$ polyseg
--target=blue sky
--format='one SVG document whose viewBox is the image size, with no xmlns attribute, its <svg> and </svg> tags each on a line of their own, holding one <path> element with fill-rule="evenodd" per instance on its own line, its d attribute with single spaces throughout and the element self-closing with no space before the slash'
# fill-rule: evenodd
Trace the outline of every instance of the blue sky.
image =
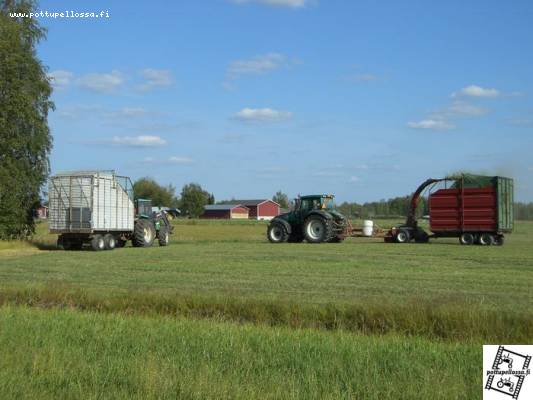
<svg viewBox="0 0 533 400">
<path fill-rule="evenodd" d="M 198 182 L 219 199 L 269 197 L 280 188 L 291 196 L 319 192 L 335 193 L 339 201 L 368 201 L 408 194 L 427 177 L 439 177 L 460 170 L 515 177 L 518 200 L 533 201 L 533 3 L 529 1 L 428 1 L 281 0 L 129 1 L 95 1 L 41 1 L 42 11 L 109 12 L 109 18 L 39 18 L 48 29 L 48 40 L 39 45 L 39 55 L 54 79 L 56 111 L 48 118 L 55 141 L 51 159 L 52 172 L 80 169 L 114 169 L 135 179 L 146 175 L 179 188 L 187 182 Z"/>
</svg>

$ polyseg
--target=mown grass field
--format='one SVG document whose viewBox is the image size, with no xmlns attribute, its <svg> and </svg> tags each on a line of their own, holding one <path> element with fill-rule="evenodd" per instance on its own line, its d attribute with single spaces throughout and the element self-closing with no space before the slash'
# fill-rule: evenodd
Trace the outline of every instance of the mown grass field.
<svg viewBox="0 0 533 400">
<path fill-rule="evenodd" d="M 1 398 L 39 397 L 58 398 L 101 397 L 176 398 L 412 398 L 481 398 L 481 356 L 483 343 L 531 343 L 533 339 L 533 223 L 519 222 L 503 247 L 459 246 L 456 239 L 434 241 L 426 245 L 388 245 L 377 239 L 350 239 L 341 244 L 295 244 L 273 245 L 266 241 L 263 222 L 177 221 L 171 245 L 165 248 L 138 249 L 129 247 L 108 252 L 67 252 L 54 250 L 54 239 L 41 224 L 33 243 L 0 243 L 0 390 Z"/>
</svg>

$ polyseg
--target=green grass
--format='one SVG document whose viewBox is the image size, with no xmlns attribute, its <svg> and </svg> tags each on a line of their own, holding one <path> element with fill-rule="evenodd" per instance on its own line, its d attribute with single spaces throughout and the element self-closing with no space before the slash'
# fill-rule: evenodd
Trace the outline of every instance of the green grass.
<svg viewBox="0 0 533 400">
<path fill-rule="evenodd" d="M 378 239 L 349 239 L 345 243 L 320 245 L 300 244 L 272 245 L 265 240 L 265 224 L 245 222 L 178 221 L 170 247 L 139 249 L 130 247 L 109 252 L 22 251 L 0 256 L 0 302 L 43 306 L 62 305 L 98 311 L 161 314 L 224 318 L 230 320 L 302 327 L 339 328 L 369 333 L 397 333 L 446 338 L 520 341 L 533 338 L 533 270 L 533 249 L 529 241 L 533 234 L 533 223 L 521 223 L 504 247 L 459 246 L 456 240 L 441 240 L 425 245 L 404 245 L 384 244 Z M 54 239 L 44 233 L 41 225 L 38 237 L 40 247 L 49 247 Z"/>
<path fill-rule="evenodd" d="M 475 398 L 481 395 L 481 343 L 530 343 L 533 338 L 533 223 L 520 222 L 503 247 L 460 246 L 455 239 L 436 240 L 429 244 L 396 245 L 383 243 L 380 239 L 352 238 L 341 244 L 269 244 L 265 236 L 266 224 L 248 221 L 217 221 L 177 220 L 170 246 L 141 249 L 128 247 L 110 252 L 55 251 L 55 239 L 41 223 L 32 242 L 0 242 L 0 398 L 40 397 L 51 398 L 107 397 L 262 398 Z M 391 221 L 379 223 L 386 228 Z"/>
<path fill-rule="evenodd" d="M 45 310 L 5 307 L 0 309 L 0 390 L 3 398 L 77 399 L 81 398 L 196 399 L 282 399 L 286 398 L 317 399 L 361 398 L 368 399 L 474 399 L 481 393 L 481 363 L 480 346 L 476 344 L 435 343 L 425 339 L 389 336 L 381 337 L 364 336 L 339 332 L 329 333 L 281 328 L 267 328 L 210 322 L 95 314 L 66 310 Z"/>
</svg>

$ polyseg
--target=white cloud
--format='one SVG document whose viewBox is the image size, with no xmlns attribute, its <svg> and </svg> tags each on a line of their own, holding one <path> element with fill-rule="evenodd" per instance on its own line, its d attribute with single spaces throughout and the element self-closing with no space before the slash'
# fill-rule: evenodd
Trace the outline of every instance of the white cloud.
<svg viewBox="0 0 533 400">
<path fill-rule="evenodd" d="M 446 109 L 447 113 L 451 115 L 466 116 L 477 116 L 486 114 L 490 111 L 486 108 L 477 106 L 467 103 L 463 101 L 455 101 Z"/>
<path fill-rule="evenodd" d="M 238 4 L 256 3 L 271 6 L 275 6 L 293 8 L 301 8 L 308 4 L 309 4 L 310 0 L 231 0 L 231 2 Z"/>
<path fill-rule="evenodd" d="M 475 97 L 494 98 L 500 96 L 501 93 L 496 89 L 492 88 L 485 88 L 475 85 L 470 85 L 465 87 L 458 92 L 452 94 L 452 97 L 465 96 L 471 97 Z"/>
<path fill-rule="evenodd" d="M 68 86 L 72 83 L 72 80 L 74 75 L 72 72 L 64 70 L 57 70 L 49 73 L 48 76 L 51 80 L 52 81 L 52 85 L 57 88 L 64 88 Z"/>
<path fill-rule="evenodd" d="M 434 119 L 425 119 L 417 122 L 408 122 L 407 126 L 414 129 L 418 129 L 439 130 L 447 130 L 452 129 L 455 127 L 444 120 Z"/>
<path fill-rule="evenodd" d="M 285 120 L 292 118 L 292 113 L 287 111 L 280 111 L 269 108 L 255 109 L 249 108 L 245 108 L 235 114 L 234 118 L 241 121 L 250 122 L 275 122 Z"/>
<path fill-rule="evenodd" d="M 108 93 L 113 92 L 123 85 L 124 81 L 122 74 L 118 71 L 115 70 L 110 73 L 93 73 L 87 74 L 78 79 L 78 84 L 83 88 L 97 92 Z"/>
<path fill-rule="evenodd" d="M 278 69 L 287 64 L 287 57 L 281 54 L 275 53 L 268 53 L 270 54 L 260 55 L 249 59 L 237 60 L 232 62 L 227 69 L 227 73 L 228 77 L 234 79 L 242 75 L 249 74 L 263 74 Z"/>
<path fill-rule="evenodd" d="M 360 178 L 356 176 L 352 176 L 349 178 L 349 182 L 352 183 L 356 183 L 360 181 Z"/>
<path fill-rule="evenodd" d="M 141 107 L 124 107 L 118 110 L 109 112 L 105 114 L 106 117 L 115 118 L 130 118 L 144 116 L 148 114 L 147 110 Z"/>
<path fill-rule="evenodd" d="M 115 136 L 111 139 L 110 143 L 114 145 L 126 146 L 131 147 L 154 147 L 166 145 L 167 141 L 158 136 L 148 135 L 141 135 L 139 136 Z"/>
<path fill-rule="evenodd" d="M 145 82 L 139 86 L 139 90 L 146 91 L 152 90 L 158 88 L 162 88 L 167 87 L 172 85 L 174 81 L 172 74 L 169 70 L 162 70 L 152 69 L 144 69 L 141 74 L 145 80 Z"/>
<path fill-rule="evenodd" d="M 176 156 L 170 156 L 172 157 L 165 158 L 161 158 L 145 157 L 143 161 L 144 163 L 149 164 L 172 164 L 176 165 L 183 164 L 189 164 L 193 162 L 193 159 L 189 158 L 190 157 Z"/>
</svg>

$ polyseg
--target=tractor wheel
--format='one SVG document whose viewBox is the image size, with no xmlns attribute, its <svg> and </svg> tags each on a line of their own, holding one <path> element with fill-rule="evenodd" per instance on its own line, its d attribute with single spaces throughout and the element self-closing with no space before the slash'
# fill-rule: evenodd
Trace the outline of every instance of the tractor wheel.
<svg viewBox="0 0 533 400">
<path fill-rule="evenodd" d="M 162 225 L 158 233 L 158 241 L 160 246 L 167 246 L 169 242 L 169 232 L 167 227 Z"/>
<path fill-rule="evenodd" d="M 121 238 L 118 238 L 116 241 L 116 246 L 117 248 L 121 248 L 125 247 L 125 246 L 127 242 L 127 241 Z"/>
<path fill-rule="evenodd" d="M 318 243 L 327 242 L 331 240 L 333 236 L 333 229 L 331 221 L 321 217 L 317 215 L 312 215 L 305 220 L 303 230 L 305 239 L 310 243 Z"/>
<path fill-rule="evenodd" d="M 91 240 L 91 246 L 94 251 L 100 251 L 105 249 L 105 241 L 103 236 L 99 234 L 96 234 L 95 236 L 94 234 Z"/>
<path fill-rule="evenodd" d="M 113 235 L 109 233 L 104 235 L 105 249 L 108 250 L 113 250 L 116 246 L 117 248 L 117 240 L 114 235 Z"/>
<path fill-rule="evenodd" d="M 475 243 L 475 237 L 472 233 L 468 232 L 464 232 L 460 237 L 459 240 L 462 245 L 471 245 Z"/>
<path fill-rule="evenodd" d="M 488 233 L 482 233 L 479 237 L 479 244 L 485 246 L 491 245 L 494 244 L 495 240 L 493 235 Z"/>
<path fill-rule="evenodd" d="M 152 245 L 155 238 L 156 234 L 155 228 L 152 222 L 146 219 L 138 219 L 135 224 L 132 240 L 133 247 L 148 247 Z"/>
<path fill-rule="evenodd" d="M 395 241 L 398 243 L 407 243 L 411 240 L 409 231 L 408 231 L 405 229 L 399 229 L 395 236 Z"/>
<path fill-rule="evenodd" d="M 284 243 L 288 241 L 289 237 L 283 224 L 278 222 L 274 222 L 268 225 L 267 232 L 267 237 L 271 243 Z"/>
</svg>

